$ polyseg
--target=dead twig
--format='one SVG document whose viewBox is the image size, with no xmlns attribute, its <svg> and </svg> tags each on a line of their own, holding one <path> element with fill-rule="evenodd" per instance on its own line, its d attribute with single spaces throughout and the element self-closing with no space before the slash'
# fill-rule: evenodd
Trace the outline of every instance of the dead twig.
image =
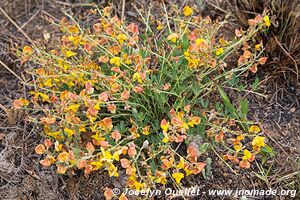
<svg viewBox="0 0 300 200">
<path fill-rule="evenodd" d="M 291 53 L 287 52 L 285 48 L 283 47 L 274 34 L 273 35 L 275 40 L 280 47 L 289 58 L 294 62 L 296 71 L 297 81 L 299 80 L 299 72 L 297 62 L 290 54 Z"/>
<path fill-rule="evenodd" d="M 225 10 L 223 9 L 219 6 L 212 3 L 208 1 L 206 3 L 208 4 L 217 10 L 218 10 L 224 13 L 228 13 L 228 10 Z"/>
<path fill-rule="evenodd" d="M 61 5 L 75 7 L 81 7 L 88 6 L 86 7 L 93 6 L 95 5 L 91 3 L 69 3 L 56 0 L 52 0 L 53 2 Z"/>
<path fill-rule="evenodd" d="M 124 23 L 125 9 L 126 0 L 123 0 L 122 5 L 122 11 L 121 15 L 121 19 Z"/>
<path fill-rule="evenodd" d="M 47 11 L 43 10 L 41 12 L 46 15 L 52 19 L 56 22 L 60 22 L 60 20 L 49 13 Z M 46 17 L 45 15 L 44 18 Z"/>
<path fill-rule="evenodd" d="M 10 72 L 23 83 L 26 82 L 20 77 L 12 70 L 4 63 L 0 60 L 0 64 Z"/>
<path fill-rule="evenodd" d="M 0 7 L 0 10 L 7 19 L 21 32 L 31 44 L 35 46 L 33 41 L 22 29 L 15 21 L 11 19 L 9 15 L 1 8 L 3 7 Z"/>
<path fill-rule="evenodd" d="M 22 29 L 26 27 L 29 23 L 30 22 L 39 14 L 41 10 L 38 10 L 33 16 L 28 19 L 30 20 L 28 20 L 24 23 L 23 24 L 20 28 Z"/>
</svg>

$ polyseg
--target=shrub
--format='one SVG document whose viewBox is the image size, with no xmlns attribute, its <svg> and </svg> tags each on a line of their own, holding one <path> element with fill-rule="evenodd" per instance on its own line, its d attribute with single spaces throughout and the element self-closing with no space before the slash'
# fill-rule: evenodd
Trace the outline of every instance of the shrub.
<svg viewBox="0 0 300 200">
<path fill-rule="evenodd" d="M 260 131 L 259 127 L 248 122 L 246 117 L 248 108 L 247 100 L 242 101 L 240 110 L 235 108 L 222 88 L 250 70 L 255 73 L 257 65 L 265 63 L 266 58 L 262 56 L 263 45 L 253 38 L 267 26 L 267 17 L 258 16 L 250 21 L 251 25 L 247 31 L 236 30 L 236 36 L 230 41 L 220 36 L 219 30 L 225 22 L 212 21 L 209 17 L 193 16 L 191 7 L 185 7 L 183 13 L 175 17 L 167 17 L 164 22 L 156 21 L 151 22 L 142 16 L 145 28 L 142 30 L 134 23 L 127 24 L 119 20 L 118 16 L 111 17 L 110 6 L 102 10 L 97 9 L 91 11 L 100 18 L 91 27 L 82 27 L 70 15 L 68 21 L 65 17 L 58 25 L 62 32 L 61 42 L 56 49 L 49 50 L 42 47 L 23 47 L 22 62 L 32 61 L 37 67 L 28 71 L 34 78 L 29 84 L 34 88 L 30 102 L 24 99 L 14 100 L 14 108 L 26 107 L 43 114 L 41 118 L 32 116 L 32 121 L 42 124 L 44 141 L 35 148 L 36 153 L 44 156 L 40 163 L 44 166 L 56 165 L 58 174 L 64 174 L 68 171 L 74 173 L 75 169 L 83 170 L 86 175 L 97 170 L 107 171 L 110 177 L 118 177 L 121 170 L 126 171 L 128 187 L 138 190 L 167 184 L 169 179 L 178 185 L 183 178 L 192 174 L 199 174 L 205 167 L 205 156 L 200 156 L 208 143 L 193 142 L 193 136 L 206 138 L 209 143 L 226 147 L 227 154 L 223 158 L 237 163 L 244 168 L 249 168 L 255 156 L 265 145 L 263 137 L 257 135 Z M 227 66 L 227 60 L 235 54 L 241 54 L 237 65 Z M 111 190 L 105 192 L 107 198 L 111 198 Z M 246 142 L 245 137 L 253 139 L 252 143 Z"/>
</svg>

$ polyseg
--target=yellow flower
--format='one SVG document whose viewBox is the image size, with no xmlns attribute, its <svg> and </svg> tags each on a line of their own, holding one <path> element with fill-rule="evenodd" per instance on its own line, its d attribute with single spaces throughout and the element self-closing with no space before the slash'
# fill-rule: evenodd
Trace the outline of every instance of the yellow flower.
<svg viewBox="0 0 300 200">
<path fill-rule="evenodd" d="M 164 185 L 167 183 L 167 178 L 165 177 L 167 177 L 166 173 L 160 171 L 156 171 L 155 176 L 155 181 L 156 183 L 160 183 Z"/>
<path fill-rule="evenodd" d="M 69 41 L 72 41 L 76 47 L 77 46 L 78 46 L 79 43 L 83 43 L 80 41 L 82 40 L 82 36 L 70 36 L 68 37 Z"/>
<path fill-rule="evenodd" d="M 79 128 L 79 132 L 86 132 L 86 130 L 84 126 L 82 126 Z"/>
<path fill-rule="evenodd" d="M 18 100 L 22 103 L 21 104 L 26 106 L 29 105 L 29 101 L 23 98 L 21 98 Z"/>
<path fill-rule="evenodd" d="M 126 35 L 124 34 L 120 34 L 117 36 L 117 40 L 118 40 L 120 44 L 123 44 L 124 41 L 128 39 Z"/>
<path fill-rule="evenodd" d="M 44 82 L 44 86 L 52 87 L 52 79 L 49 79 Z"/>
<path fill-rule="evenodd" d="M 266 15 L 266 17 L 265 15 L 263 19 L 265 23 L 265 24 L 267 27 L 271 26 L 270 20 L 268 15 Z"/>
<path fill-rule="evenodd" d="M 110 64 L 115 64 L 116 66 L 120 66 L 121 64 L 121 58 L 119 57 L 115 57 L 110 59 Z"/>
<path fill-rule="evenodd" d="M 95 161 L 91 162 L 91 166 L 92 164 L 97 170 L 101 168 L 103 165 L 103 163 L 102 162 L 98 160 L 99 161 Z"/>
<path fill-rule="evenodd" d="M 41 93 L 38 93 L 38 94 L 42 99 L 43 103 L 44 102 L 49 100 L 49 96 L 45 94 Z"/>
<path fill-rule="evenodd" d="M 108 167 L 109 176 L 112 177 L 118 177 L 119 175 L 117 171 L 117 166 L 116 168 L 113 164 L 109 164 L 111 165 Z"/>
<path fill-rule="evenodd" d="M 137 181 L 134 183 L 134 185 L 136 190 L 139 191 L 143 190 L 146 186 L 146 184 L 145 183 L 141 183 Z"/>
<path fill-rule="evenodd" d="M 64 132 L 67 133 L 67 137 L 72 137 L 70 136 L 74 135 L 74 131 L 68 128 L 66 128 L 65 127 Z"/>
<path fill-rule="evenodd" d="M 123 57 L 125 64 L 127 64 L 128 65 L 132 63 L 132 62 L 129 58 L 128 54 L 126 53 L 121 57 Z"/>
<path fill-rule="evenodd" d="M 78 27 L 75 25 L 74 26 L 68 27 L 68 31 L 71 33 L 78 33 L 79 31 Z"/>
<path fill-rule="evenodd" d="M 108 6 L 104 8 L 103 11 L 103 15 L 107 17 L 109 17 L 112 10 L 112 7 L 110 6 Z"/>
<path fill-rule="evenodd" d="M 57 62 L 59 66 L 65 69 L 66 70 L 67 70 L 71 67 L 65 63 L 62 59 L 59 59 Z M 63 51 L 64 53 L 64 50 Z"/>
<path fill-rule="evenodd" d="M 222 37 L 219 39 L 219 43 L 222 45 L 227 45 L 227 41 Z"/>
<path fill-rule="evenodd" d="M 104 151 L 103 154 L 103 158 L 100 160 L 104 161 L 111 162 L 114 160 L 112 160 L 112 156 L 110 152 L 106 151 Z M 103 149 L 102 147 L 101 150 Z"/>
<path fill-rule="evenodd" d="M 170 42 L 176 43 L 177 39 L 179 39 L 179 34 L 177 33 L 171 33 L 167 38 L 167 40 L 172 41 Z"/>
<path fill-rule="evenodd" d="M 242 144 L 241 143 L 237 145 L 234 145 L 233 147 L 237 153 L 238 152 L 242 149 Z"/>
<path fill-rule="evenodd" d="M 250 126 L 249 131 L 251 133 L 258 133 L 262 130 L 258 127 L 260 126 L 255 125 L 251 125 L 253 126 Z"/>
<path fill-rule="evenodd" d="M 101 157 L 101 161 L 104 161 L 112 163 L 113 161 L 114 160 L 119 161 L 119 156 L 121 152 L 116 151 L 113 155 L 108 151 L 105 151 L 103 147 L 101 147 L 101 151 L 103 156 Z"/>
<path fill-rule="evenodd" d="M 100 110 L 100 102 L 97 102 L 94 106 L 93 108 L 96 110 Z"/>
<path fill-rule="evenodd" d="M 29 56 L 33 54 L 34 50 L 29 46 L 24 46 L 23 49 L 23 54 L 25 54 Z"/>
<path fill-rule="evenodd" d="M 56 159 L 52 156 L 49 156 L 49 159 L 52 164 L 55 163 Z"/>
<path fill-rule="evenodd" d="M 257 136 L 253 139 L 252 144 L 252 146 L 260 148 L 261 147 L 265 146 L 264 140 L 265 138 L 261 136 Z"/>
<path fill-rule="evenodd" d="M 183 10 L 184 15 L 186 16 L 190 16 L 193 12 L 193 11 L 189 6 L 185 6 Z"/>
<path fill-rule="evenodd" d="M 60 144 L 57 140 L 55 143 L 55 151 L 60 152 L 63 146 L 64 145 Z"/>
<path fill-rule="evenodd" d="M 251 158 L 252 156 L 251 152 L 246 149 L 244 151 L 244 156 L 242 158 L 243 160 L 247 160 Z"/>
<path fill-rule="evenodd" d="M 177 169 L 181 169 L 184 168 L 184 158 L 182 157 L 180 157 L 180 161 L 177 165 L 176 167 Z"/>
<path fill-rule="evenodd" d="M 165 143 L 167 143 L 169 140 L 168 136 L 165 136 L 162 141 Z"/>
<path fill-rule="evenodd" d="M 77 113 L 77 111 L 80 106 L 79 104 L 74 104 L 70 105 L 67 109 L 68 110 L 70 110 L 75 113 L 76 111 Z"/>
<path fill-rule="evenodd" d="M 186 176 L 188 176 L 193 173 L 192 170 L 191 170 L 187 167 L 185 167 L 184 170 L 186 174 Z"/>
<path fill-rule="evenodd" d="M 190 55 L 191 54 L 187 51 L 183 53 L 185 54 L 184 55 L 186 59 L 189 59 Z"/>
<path fill-rule="evenodd" d="M 71 81 L 67 81 L 66 83 L 69 87 L 73 87 L 75 85 L 73 81 L 69 80 Z"/>
<path fill-rule="evenodd" d="M 156 29 L 159 30 L 163 29 L 164 27 L 160 21 L 157 21 L 157 25 Z"/>
<path fill-rule="evenodd" d="M 57 140 L 61 138 L 60 133 L 61 135 L 61 131 L 56 131 L 54 132 L 47 132 L 46 135 L 50 136 Z"/>
<path fill-rule="evenodd" d="M 149 135 L 150 134 L 149 129 L 150 131 L 150 125 L 147 126 L 143 128 L 143 132 L 141 132 L 145 135 Z"/>
<path fill-rule="evenodd" d="M 188 123 L 183 122 L 181 128 L 185 130 L 188 130 L 189 128 Z"/>
<path fill-rule="evenodd" d="M 136 80 L 140 83 L 142 83 L 141 75 L 140 74 L 136 72 L 137 73 L 134 73 L 133 77 L 133 81 L 137 81 Z"/>
<path fill-rule="evenodd" d="M 161 128 L 162 128 L 164 133 L 166 133 L 168 131 L 169 127 L 169 124 L 171 123 L 167 122 L 164 118 L 161 122 Z"/>
<path fill-rule="evenodd" d="M 182 173 L 173 173 L 172 176 L 176 181 L 178 183 L 180 183 L 181 179 L 184 178 L 184 174 Z"/>
<path fill-rule="evenodd" d="M 66 50 L 68 51 L 65 51 L 65 55 L 67 58 L 72 57 L 76 55 L 78 55 L 70 50 Z"/>
<path fill-rule="evenodd" d="M 238 135 L 236 139 L 239 141 L 244 140 L 244 135 Z"/>
<path fill-rule="evenodd" d="M 222 48 L 218 48 L 216 51 L 216 55 L 218 56 L 222 54 L 224 51 L 224 49 Z"/>
<path fill-rule="evenodd" d="M 14 100 L 13 104 L 14 108 L 16 108 L 17 109 L 22 107 L 23 106 L 28 106 L 29 105 L 29 101 L 23 98 L 19 98 L 21 99 Z"/>
<path fill-rule="evenodd" d="M 197 67 L 199 63 L 199 59 L 196 59 L 186 58 L 188 62 L 188 67 L 190 68 Z"/>
<path fill-rule="evenodd" d="M 121 152 L 117 151 L 113 154 L 112 158 L 117 161 L 121 160 L 120 159 L 119 156 Z"/>
<path fill-rule="evenodd" d="M 260 43 L 255 45 L 255 50 L 259 50 L 261 48 L 262 44 L 263 43 Z"/>
<path fill-rule="evenodd" d="M 206 41 L 202 38 L 198 38 L 195 40 L 195 44 L 198 46 L 204 42 Z"/>
</svg>

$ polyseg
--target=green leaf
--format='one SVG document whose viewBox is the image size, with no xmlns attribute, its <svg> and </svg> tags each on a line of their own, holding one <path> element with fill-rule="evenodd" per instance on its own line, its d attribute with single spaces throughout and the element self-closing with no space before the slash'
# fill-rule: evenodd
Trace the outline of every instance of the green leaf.
<svg viewBox="0 0 300 200">
<path fill-rule="evenodd" d="M 239 78 L 236 77 L 236 73 L 234 72 L 233 71 L 231 78 L 228 82 L 231 86 L 235 86 L 239 81 Z"/>
<path fill-rule="evenodd" d="M 259 79 L 259 77 L 256 77 L 254 83 L 252 84 L 252 88 L 254 91 L 257 90 L 258 87 L 260 82 Z"/>
<path fill-rule="evenodd" d="M 138 117 L 140 121 L 143 121 L 145 117 L 145 114 L 141 112 L 139 114 L 138 112 Z"/>
<path fill-rule="evenodd" d="M 211 178 L 212 174 L 211 168 L 212 160 L 209 156 L 206 160 L 206 163 L 205 170 L 202 171 L 203 176 L 205 180 L 209 180 Z"/>
<path fill-rule="evenodd" d="M 275 156 L 275 152 L 274 151 L 270 146 L 267 145 L 265 146 L 261 149 L 262 152 L 270 156 L 270 157 L 274 157 Z"/>
<path fill-rule="evenodd" d="M 151 160 L 150 167 L 151 165 L 151 170 L 152 174 L 155 174 L 156 169 L 156 165 L 154 161 L 155 160 Z"/>
<path fill-rule="evenodd" d="M 133 107 L 132 109 L 132 113 L 133 117 L 137 120 L 139 119 L 138 113 L 136 107 Z"/>
<path fill-rule="evenodd" d="M 237 112 L 233 105 L 231 103 L 228 96 L 227 95 L 224 91 L 219 85 L 218 88 L 218 89 L 221 96 L 225 105 L 229 110 L 231 113 L 236 115 Z"/>
<path fill-rule="evenodd" d="M 244 120 L 248 119 L 247 118 L 247 114 L 249 110 L 249 104 L 247 99 L 244 99 L 240 101 L 241 113 L 241 118 Z"/>
<path fill-rule="evenodd" d="M 188 48 L 189 46 L 189 41 L 186 35 L 185 34 L 182 38 L 182 48 L 185 52 Z"/>
<path fill-rule="evenodd" d="M 223 110 L 223 104 L 222 104 L 218 102 L 217 102 L 215 106 L 217 111 L 220 112 L 224 111 Z"/>
<path fill-rule="evenodd" d="M 245 85 L 240 85 L 239 84 L 238 89 L 240 92 L 245 90 L 247 86 Z"/>
<path fill-rule="evenodd" d="M 243 196 L 239 199 L 242 200 L 248 200 L 247 196 Z"/>
<path fill-rule="evenodd" d="M 262 160 L 262 164 L 265 164 L 266 162 L 266 160 L 267 156 L 265 155 L 263 155 L 261 159 Z"/>
<path fill-rule="evenodd" d="M 204 143 L 199 147 L 199 151 L 202 153 L 205 153 L 206 152 L 210 145 L 209 143 Z"/>
<path fill-rule="evenodd" d="M 208 108 L 209 102 L 208 98 L 205 102 L 204 107 L 204 108 Z"/>
<path fill-rule="evenodd" d="M 81 149 L 77 147 L 73 147 L 72 150 L 75 155 L 79 155 L 81 153 Z"/>
<path fill-rule="evenodd" d="M 267 181 L 267 178 L 266 177 L 255 172 L 253 173 L 260 179 L 264 181 Z"/>
<path fill-rule="evenodd" d="M 224 91 L 219 85 L 218 88 L 218 89 L 221 96 L 225 105 L 225 114 L 227 110 L 235 119 L 240 120 L 240 118 L 236 109 L 231 103 L 228 96 L 227 95 Z M 247 131 L 248 130 L 247 125 L 246 127 L 244 123 L 240 123 L 240 124 L 244 131 Z"/>
<path fill-rule="evenodd" d="M 199 100 L 202 107 L 204 107 L 204 99 L 201 97 Z"/>
<path fill-rule="evenodd" d="M 119 131 L 124 132 L 126 128 L 125 123 L 124 121 L 121 121 L 119 125 L 120 129 Z"/>
<path fill-rule="evenodd" d="M 197 128 L 197 134 L 201 135 L 203 138 L 206 136 L 205 129 L 206 131 L 206 119 L 205 118 L 201 118 L 201 124 L 198 126 L 197 126 L 196 130 Z"/>
</svg>

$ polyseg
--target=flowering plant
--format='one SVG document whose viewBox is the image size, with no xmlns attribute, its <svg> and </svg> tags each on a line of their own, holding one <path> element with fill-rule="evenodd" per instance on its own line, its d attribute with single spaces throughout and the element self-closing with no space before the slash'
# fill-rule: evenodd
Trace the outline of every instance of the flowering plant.
<svg viewBox="0 0 300 200">
<path fill-rule="evenodd" d="M 33 117 L 32 120 L 42 124 L 44 141 L 35 148 L 36 153 L 44 156 L 40 163 L 44 166 L 55 165 L 58 173 L 65 174 L 68 170 L 72 173 L 76 169 L 83 170 L 86 175 L 97 170 L 105 170 L 110 177 L 117 177 L 123 170 L 128 177 L 127 186 L 137 190 L 167 184 L 169 179 L 178 185 L 184 177 L 193 174 L 198 174 L 204 169 L 206 164 L 200 157 L 199 145 L 192 141 L 191 136 L 206 133 L 205 137 L 214 142 L 234 147 L 223 158 L 239 163 L 242 168 L 249 168 L 255 156 L 265 144 L 263 137 L 255 135 L 261 131 L 258 126 L 249 126 L 245 116 L 227 115 L 222 112 L 216 113 L 213 104 L 208 102 L 209 96 L 218 93 L 218 86 L 225 105 L 228 105 L 228 99 L 221 88 L 229 82 L 233 75 L 238 76 L 250 72 L 255 73 L 258 65 L 263 64 L 267 58 L 261 57 L 263 49 L 262 43 L 254 40 L 258 33 L 268 27 L 267 18 L 259 16 L 252 20 L 248 30 L 235 30 L 235 39 L 229 40 L 219 36 L 219 31 L 225 22 L 212 21 L 209 17 L 193 16 L 193 9 L 187 6 L 183 9 L 183 14 L 175 18 L 168 17 L 165 22 L 157 21 L 149 22 L 142 16 L 146 28 L 142 30 L 134 23 L 127 24 L 115 16 L 111 16 L 111 8 L 95 9 L 90 12 L 100 16 L 91 28 L 81 27 L 78 22 L 71 17 L 62 19 L 58 25 L 62 32 L 61 42 L 57 48 L 51 50 L 27 46 L 23 49 L 22 62 L 34 62 L 39 67 L 27 70 L 34 78 L 29 84 L 34 87 L 30 101 L 23 99 L 14 100 L 14 108 L 26 107 L 44 113 L 42 118 Z M 234 53 L 242 53 L 236 66 L 232 67 L 227 66 L 226 61 Z M 245 137 L 253 138 L 251 153 L 242 142 Z M 112 198 L 112 192 L 108 189 L 105 194 L 108 199 Z M 224 140 L 225 136 L 231 138 L 229 145 Z M 210 100 L 220 102 L 219 98 Z"/>
</svg>

